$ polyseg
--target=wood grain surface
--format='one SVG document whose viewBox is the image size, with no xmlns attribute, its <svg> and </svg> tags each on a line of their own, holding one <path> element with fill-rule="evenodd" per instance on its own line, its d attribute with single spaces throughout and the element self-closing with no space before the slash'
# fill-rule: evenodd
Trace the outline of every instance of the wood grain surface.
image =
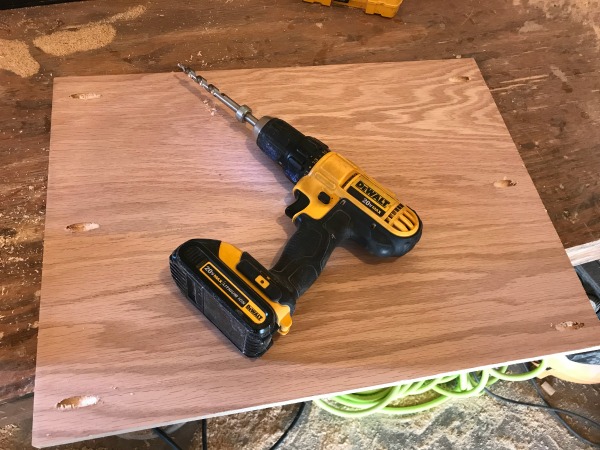
<svg viewBox="0 0 600 450">
<path fill-rule="evenodd" d="M 277 340 L 271 350 L 259 360 L 244 359 L 179 293 L 168 272 L 168 255 L 179 244 L 192 237 L 210 237 L 235 244 L 269 266 L 295 228 L 282 212 L 291 199 L 291 183 L 256 147 L 248 132 L 184 76 L 175 73 L 97 77 L 72 77 L 55 80 L 33 436 L 38 447 L 365 388 L 454 371 L 594 347 L 600 343 L 600 326 L 474 61 L 464 60 L 206 72 L 206 77 L 235 99 L 252 106 L 256 114 L 279 116 L 338 150 L 414 207 L 424 221 L 424 236 L 416 248 L 402 259 L 380 260 L 349 244 L 335 252 L 319 281 L 301 298 L 290 334 Z M 66 399 L 85 396 L 98 400 L 94 405 L 69 410 L 57 406 Z M 567 321 L 585 323 L 583 328 L 558 332 L 552 325 Z M 97 228 L 75 233 L 65 228 L 74 223 L 95 223 Z M 96 94 L 89 100 L 73 98 L 73 94 Z"/>
<path fill-rule="evenodd" d="M 0 295 L 0 402 L 33 391 L 45 210 L 52 89 L 54 77 L 85 75 L 168 72 L 181 60 L 206 70 L 442 59 L 475 58 L 565 248 L 600 239 L 600 57 L 600 9 L 590 2 L 571 0 L 488 1 L 466 0 L 449 4 L 446 0 L 405 1 L 394 20 L 368 15 L 357 9 L 311 5 L 299 0 L 216 2 L 149 0 L 97 0 L 0 12 L 0 233 L 0 265 L 2 287 Z M 47 45 L 38 48 L 40 37 Z"/>
</svg>

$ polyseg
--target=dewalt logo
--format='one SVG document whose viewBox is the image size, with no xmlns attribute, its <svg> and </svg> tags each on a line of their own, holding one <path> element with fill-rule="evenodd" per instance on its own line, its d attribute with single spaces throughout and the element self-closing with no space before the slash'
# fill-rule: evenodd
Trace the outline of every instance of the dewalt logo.
<svg viewBox="0 0 600 450">
<path fill-rule="evenodd" d="M 255 317 L 260 321 L 262 321 L 263 317 L 258 311 L 249 304 L 248 304 L 244 307 Z"/>
<path fill-rule="evenodd" d="M 390 201 L 380 194 L 374 189 L 369 186 L 360 179 L 354 186 L 365 194 L 371 199 L 384 208 L 386 208 L 390 203 Z"/>
</svg>

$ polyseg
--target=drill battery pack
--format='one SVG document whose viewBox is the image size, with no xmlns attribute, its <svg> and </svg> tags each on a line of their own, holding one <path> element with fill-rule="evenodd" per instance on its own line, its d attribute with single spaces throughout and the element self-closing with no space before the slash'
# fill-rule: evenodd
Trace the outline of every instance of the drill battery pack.
<svg viewBox="0 0 600 450">
<path fill-rule="evenodd" d="M 245 355 L 252 358 L 260 356 L 266 352 L 272 344 L 272 336 L 276 331 L 285 334 L 291 325 L 288 308 L 283 320 L 277 314 L 282 306 L 268 300 L 267 294 L 274 298 L 281 296 L 281 291 L 264 267 L 248 254 L 230 245 L 217 240 L 201 239 L 192 239 L 179 246 L 170 256 L 170 269 L 172 276 L 180 290 L 194 306 L 198 309 Z"/>
<path fill-rule="evenodd" d="M 363 9 L 368 14 L 376 14 L 390 18 L 394 17 L 398 11 L 401 4 L 402 4 L 403 0 L 304 0 L 305 2 L 314 3 L 319 3 L 326 6 L 331 6 L 332 4 L 353 7 Z"/>
</svg>

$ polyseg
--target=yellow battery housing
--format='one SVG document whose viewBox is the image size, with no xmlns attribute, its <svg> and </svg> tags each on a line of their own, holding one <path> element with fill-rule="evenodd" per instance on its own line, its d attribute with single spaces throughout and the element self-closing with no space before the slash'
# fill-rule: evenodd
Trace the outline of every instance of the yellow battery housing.
<svg viewBox="0 0 600 450">
<path fill-rule="evenodd" d="M 314 3 L 319 3 L 326 6 L 331 6 L 332 4 L 360 8 L 364 10 L 368 14 L 376 14 L 390 18 L 395 16 L 398 11 L 401 4 L 402 4 L 403 0 L 327 0 L 304 0 L 305 2 Z"/>
</svg>

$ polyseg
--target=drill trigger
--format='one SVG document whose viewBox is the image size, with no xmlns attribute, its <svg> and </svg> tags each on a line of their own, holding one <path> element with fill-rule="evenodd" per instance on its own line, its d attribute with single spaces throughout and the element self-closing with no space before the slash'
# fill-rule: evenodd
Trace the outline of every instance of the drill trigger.
<svg viewBox="0 0 600 450">
<path fill-rule="evenodd" d="M 293 218 L 297 214 L 303 210 L 309 205 L 310 201 L 309 197 L 301 191 L 296 190 L 294 194 L 296 198 L 295 202 L 290 205 L 285 209 L 285 213 L 289 218 Z"/>
</svg>

